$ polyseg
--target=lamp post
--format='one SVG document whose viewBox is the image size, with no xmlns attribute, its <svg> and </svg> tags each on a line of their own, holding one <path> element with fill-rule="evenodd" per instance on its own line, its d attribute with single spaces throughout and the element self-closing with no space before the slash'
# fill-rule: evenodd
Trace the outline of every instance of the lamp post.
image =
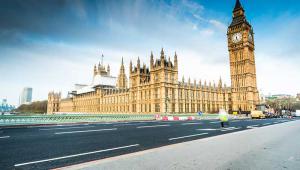
<svg viewBox="0 0 300 170">
<path fill-rule="evenodd" d="M 167 116 L 168 105 L 168 101 L 170 101 L 168 96 L 166 96 L 165 101 L 165 113 Z"/>
</svg>

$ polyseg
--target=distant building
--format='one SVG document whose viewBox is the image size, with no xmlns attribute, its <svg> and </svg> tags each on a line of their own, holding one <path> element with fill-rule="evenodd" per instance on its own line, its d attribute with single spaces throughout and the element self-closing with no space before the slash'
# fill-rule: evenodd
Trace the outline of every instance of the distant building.
<svg viewBox="0 0 300 170">
<path fill-rule="evenodd" d="M 268 100 L 279 99 L 283 99 L 292 98 L 292 95 L 286 94 L 277 94 L 273 95 L 269 95 L 265 97 L 267 101 Z"/>
<path fill-rule="evenodd" d="M 22 91 L 20 97 L 19 105 L 26 104 L 28 104 L 32 102 L 32 88 L 30 87 L 25 87 Z"/>
<path fill-rule="evenodd" d="M 300 100 L 300 93 L 298 93 L 296 97 L 299 102 Z"/>
<path fill-rule="evenodd" d="M 9 112 L 14 109 L 15 109 L 15 106 L 11 105 L 7 103 L 7 99 L 3 99 L 1 103 L 0 101 L 0 113 L 5 112 Z"/>
</svg>

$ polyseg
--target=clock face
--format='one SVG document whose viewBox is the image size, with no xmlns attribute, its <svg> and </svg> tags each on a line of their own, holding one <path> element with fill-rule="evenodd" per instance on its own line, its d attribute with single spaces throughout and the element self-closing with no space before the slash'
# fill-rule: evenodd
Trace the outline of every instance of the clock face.
<svg viewBox="0 0 300 170">
<path fill-rule="evenodd" d="M 232 38 L 232 42 L 237 43 L 241 41 L 242 39 L 242 34 L 240 33 L 236 33 L 234 34 L 233 34 Z"/>
<path fill-rule="evenodd" d="M 253 40 L 253 35 L 250 33 L 249 32 L 248 38 L 251 43 Z"/>
</svg>

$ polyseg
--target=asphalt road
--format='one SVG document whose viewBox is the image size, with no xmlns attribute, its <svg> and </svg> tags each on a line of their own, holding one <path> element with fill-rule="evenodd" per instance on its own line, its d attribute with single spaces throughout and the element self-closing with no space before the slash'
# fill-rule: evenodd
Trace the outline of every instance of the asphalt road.
<svg viewBox="0 0 300 170">
<path fill-rule="evenodd" d="M 20 128 L 8 129 L 0 129 L 0 169 L 48 169 L 61 167 L 120 155 L 183 142 L 229 133 L 281 123 L 296 120 L 294 119 L 264 119 L 262 120 L 232 120 L 229 127 L 221 128 L 219 121 L 213 120 L 204 120 L 169 122 L 156 121 L 112 123 L 102 123 L 75 125 L 64 125 Z"/>
</svg>

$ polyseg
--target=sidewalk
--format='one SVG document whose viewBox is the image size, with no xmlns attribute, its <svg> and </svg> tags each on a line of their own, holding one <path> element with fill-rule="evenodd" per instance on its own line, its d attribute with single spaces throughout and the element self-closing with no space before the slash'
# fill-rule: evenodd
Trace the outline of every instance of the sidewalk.
<svg viewBox="0 0 300 170">
<path fill-rule="evenodd" d="M 177 169 L 193 169 L 197 170 L 202 169 L 251 169 L 255 170 L 260 169 L 298 169 L 300 166 L 300 150 L 299 146 L 300 136 L 300 120 L 296 121 L 248 130 L 192 141 L 144 151 L 126 155 L 94 161 L 62 168 L 60 169 L 80 169 L 95 170 L 99 169 L 104 170 L 136 170 Z"/>
</svg>

